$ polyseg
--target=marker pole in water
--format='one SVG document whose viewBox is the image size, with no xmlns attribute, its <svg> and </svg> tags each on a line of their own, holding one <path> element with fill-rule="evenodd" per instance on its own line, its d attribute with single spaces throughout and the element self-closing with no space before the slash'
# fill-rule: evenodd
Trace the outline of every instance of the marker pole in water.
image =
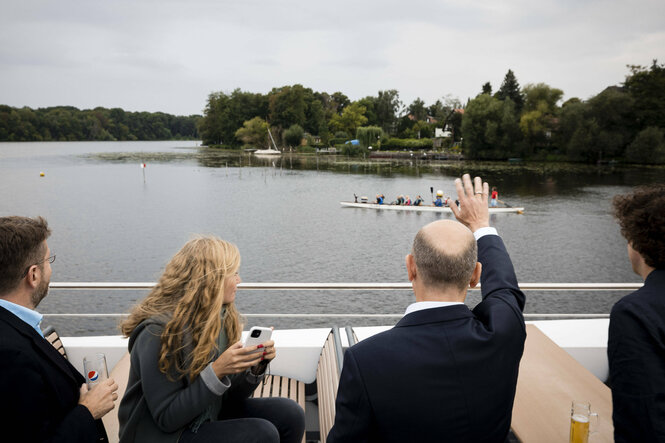
<svg viewBox="0 0 665 443">
<path fill-rule="evenodd" d="M 140 166 L 142 170 L 143 174 L 144 185 L 146 183 L 146 179 L 145 172 L 146 165 L 145 163 L 141 163 Z"/>
</svg>

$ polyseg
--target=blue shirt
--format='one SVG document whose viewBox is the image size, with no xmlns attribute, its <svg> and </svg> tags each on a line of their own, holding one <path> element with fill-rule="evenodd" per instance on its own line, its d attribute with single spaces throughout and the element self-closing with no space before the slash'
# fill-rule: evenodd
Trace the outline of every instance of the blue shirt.
<svg viewBox="0 0 665 443">
<path fill-rule="evenodd" d="M 0 306 L 6 309 L 15 315 L 20 319 L 36 330 L 42 337 L 44 337 L 40 327 L 43 315 L 38 312 L 17 304 L 8 301 L 4 299 L 0 298 Z"/>
</svg>

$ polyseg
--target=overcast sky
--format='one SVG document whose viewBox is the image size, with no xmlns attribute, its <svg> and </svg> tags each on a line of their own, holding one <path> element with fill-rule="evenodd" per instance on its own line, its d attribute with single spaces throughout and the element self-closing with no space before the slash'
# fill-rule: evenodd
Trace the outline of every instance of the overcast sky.
<svg viewBox="0 0 665 443">
<path fill-rule="evenodd" d="M 665 63 L 665 1 L 661 0 L 456 0 L 297 0 L 4 0 L 0 8 L 0 104 L 36 107 L 71 105 L 84 109 L 97 106 L 118 107 L 133 111 L 161 111 L 179 115 L 202 113 L 210 92 L 241 90 L 266 93 L 274 87 L 299 83 L 316 91 L 342 92 L 354 100 L 388 89 L 397 89 L 405 105 L 420 97 L 429 105 L 447 94 L 463 101 L 478 94 L 487 80 L 496 92 L 508 69 L 512 69 L 521 85 L 543 82 L 564 91 L 564 99 L 575 97 L 586 99 L 625 79 L 628 64 L 650 65 L 653 58 Z"/>
</svg>

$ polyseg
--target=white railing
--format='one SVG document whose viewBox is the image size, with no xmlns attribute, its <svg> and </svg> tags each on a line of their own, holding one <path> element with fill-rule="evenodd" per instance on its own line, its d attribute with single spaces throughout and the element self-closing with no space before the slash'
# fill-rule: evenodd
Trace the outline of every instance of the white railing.
<svg viewBox="0 0 665 443">
<path fill-rule="evenodd" d="M 411 283 L 402 282 L 398 283 L 240 283 L 237 289 L 250 290 L 370 290 L 411 290 Z M 633 291 L 641 287 L 643 283 L 521 283 L 520 288 L 525 291 L 534 290 L 551 291 Z M 152 289 L 156 283 L 150 282 L 50 282 L 50 289 L 60 289 L 77 290 L 81 289 L 102 290 L 133 290 Z M 471 291 L 480 289 L 480 284 L 478 286 Z"/>
<path fill-rule="evenodd" d="M 411 283 L 398 283 L 242 283 L 238 285 L 238 289 L 247 290 L 280 290 L 289 291 L 312 290 L 320 291 L 381 290 L 411 290 Z M 633 291 L 641 287 L 643 283 L 521 283 L 520 288 L 524 291 L 621 291 L 628 292 Z M 52 282 L 49 288 L 55 290 L 149 290 L 155 286 L 155 282 Z M 369 314 L 315 313 L 302 314 L 288 313 L 243 313 L 243 317 L 252 318 L 357 318 L 361 319 L 374 318 L 396 319 L 401 318 L 404 314 Z M 609 314 L 573 313 L 526 313 L 524 318 L 551 318 L 564 319 L 587 318 L 609 318 Z M 57 317 L 125 317 L 128 313 L 45 313 L 44 316 Z M 479 286 L 471 291 L 479 291 Z"/>
</svg>

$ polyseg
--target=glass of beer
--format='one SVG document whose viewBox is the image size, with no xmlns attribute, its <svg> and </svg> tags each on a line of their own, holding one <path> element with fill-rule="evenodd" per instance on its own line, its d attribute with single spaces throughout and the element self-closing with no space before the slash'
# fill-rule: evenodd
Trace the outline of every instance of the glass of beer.
<svg viewBox="0 0 665 443">
<path fill-rule="evenodd" d="M 570 442 L 571 443 L 588 443 L 589 435 L 596 432 L 599 418 L 598 414 L 590 412 L 590 403 L 581 401 L 573 401 L 571 408 Z"/>
<path fill-rule="evenodd" d="M 89 390 L 91 389 L 100 382 L 108 378 L 108 374 L 105 354 L 100 353 L 84 356 L 83 364 L 86 382 Z"/>
</svg>

